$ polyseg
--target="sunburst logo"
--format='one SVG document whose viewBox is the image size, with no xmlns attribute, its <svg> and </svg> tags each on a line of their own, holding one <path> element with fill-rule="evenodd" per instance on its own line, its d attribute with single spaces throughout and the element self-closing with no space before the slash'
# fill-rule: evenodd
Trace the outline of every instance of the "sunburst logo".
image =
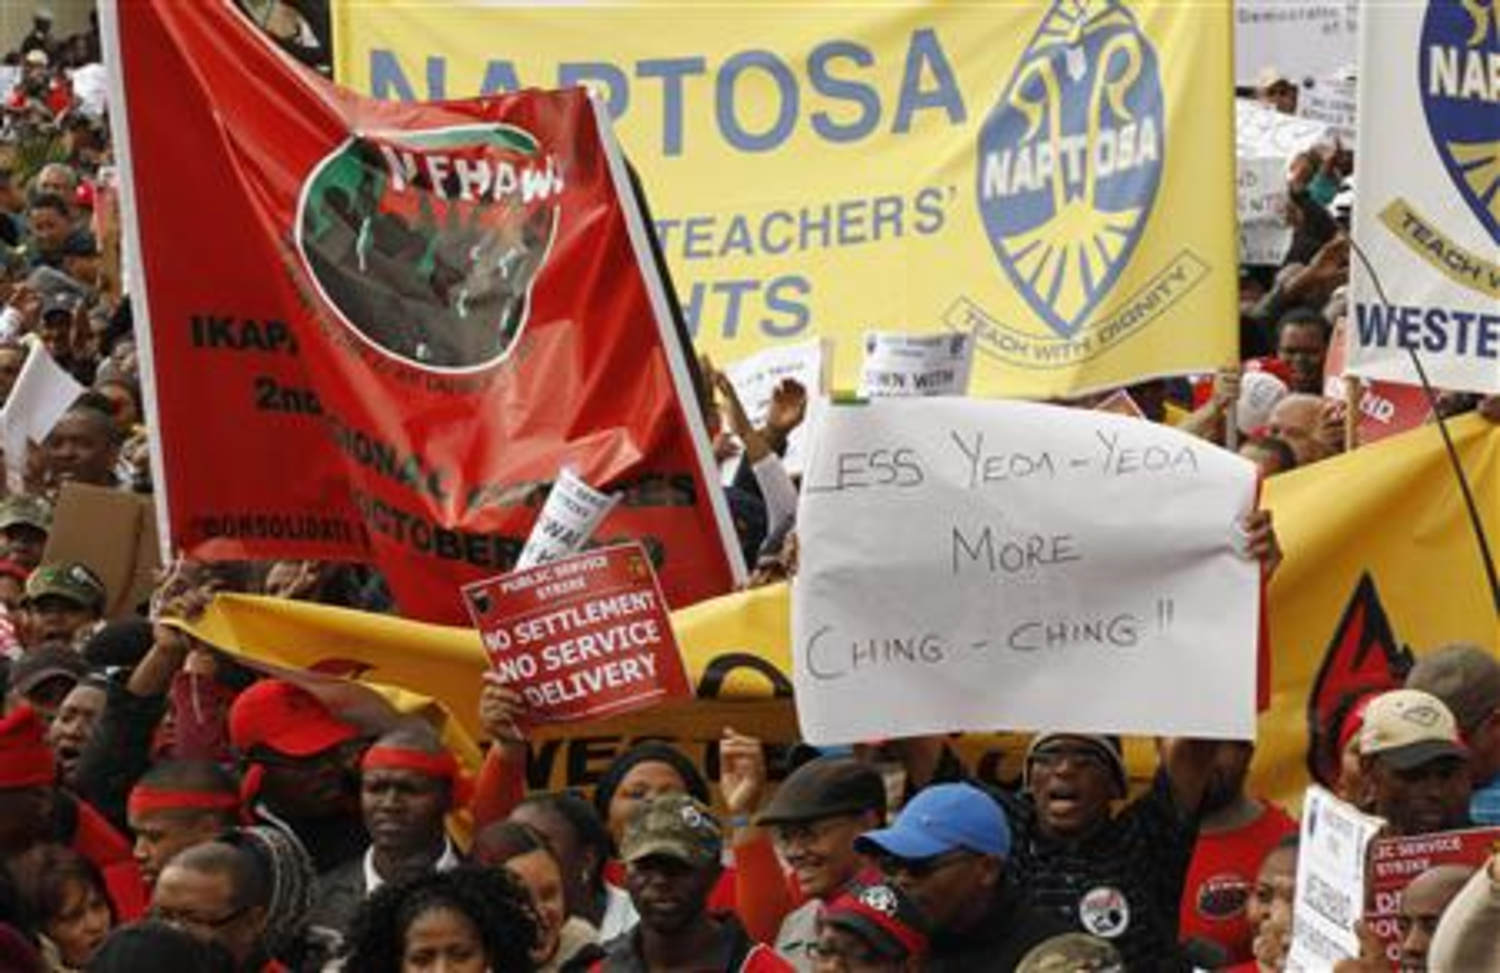
<svg viewBox="0 0 1500 973">
<path fill-rule="evenodd" d="M 1422 100 L 1431 136 L 1442 161 L 1459 192 L 1491 237 L 1500 245 L 1500 4 L 1495 0 L 1430 0 L 1424 19 L 1419 58 Z"/>
<path fill-rule="evenodd" d="M 1037 314 L 1062 338 L 1072 337 L 1111 290 L 1128 263 L 1150 215 L 1161 179 L 1165 141 L 1163 97 L 1155 51 L 1123 0 L 1054 0 L 980 134 L 977 196 L 986 230 L 1003 271 Z"/>
</svg>

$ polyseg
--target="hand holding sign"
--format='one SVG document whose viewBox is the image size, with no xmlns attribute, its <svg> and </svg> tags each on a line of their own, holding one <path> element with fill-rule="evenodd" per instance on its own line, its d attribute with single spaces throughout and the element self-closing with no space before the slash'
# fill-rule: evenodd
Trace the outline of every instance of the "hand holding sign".
<svg viewBox="0 0 1500 973">
<path fill-rule="evenodd" d="M 487 728 L 498 739 L 519 739 L 514 725 L 523 705 L 529 723 L 565 722 L 620 714 L 690 693 L 668 614 L 648 558 L 639 543 L 629 543 L 579 554 L 463 587 L 465 599 L 496 673 L 488 680 L 480 712 Z"/>
</svg>

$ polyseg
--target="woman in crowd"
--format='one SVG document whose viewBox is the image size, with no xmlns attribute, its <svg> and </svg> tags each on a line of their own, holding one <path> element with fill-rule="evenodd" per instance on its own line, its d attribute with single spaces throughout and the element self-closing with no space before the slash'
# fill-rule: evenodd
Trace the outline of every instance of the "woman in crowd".
<svg viewBox="0 0 1500 973">
<path fill-rule="evenodd" d="M 505 870 L 465 865 L 446 872 L 425 874 L 404 882 L 383 886 L 362 904 L 351 929 L 351 948 L 343 969 L 365 973 L 420 973 L 441 968 L 447 973 L 532 973 L 535 967 L 530 954 L 538 938 L 537 922 L 526 889 Z"/>
<path fill-rule="evenodd" d="M 605 868 L 612 856 L 612 838 L 588 801 L 571 791 L 534 793 L 523 799 L 510 814 L 509 820 L 525 825 L 543 836 L 556 856 L 561 868 L 564 896 L 568 914 L 583 919 L 598 930 L 599 942 L 605 942 L 627 931 L 638 919 L 628 894 L 605 880 Z"/>
<path fill-rule="evenodd" d="M 1246 914 L 1252 931 L 1255 960 L 1232 968 L 1231 973 L 1279 973 L 1284 967 L 1291 936 L 1292 907 L 1295 891 L 1298 850 L 1298 834 L 1292 834 L 1281 841 L 1263 860 L 1258 873 L 1256 883 L 1246 907 Z"/>
<path fill-rule="evenodd" d="M 69 848 L 51 844 L 34 847 L 12 861 L 10 867 L 22 905 L 30 916 L 50 971 L 56 973 L 83 969 L 108 935 L 114 923 L 114 916 L 101 874 L 96 866 Z"/>
<path fill-rule="evenodd" d="M 560 860 L 545 836 L 526 825 L 511 820 L 490 825 L 476 839 L 474 853 L 476 860 L 489 867 L 503 867 L 527 887 L 538 922 L 538 943 L 532 954 L 538 973 L 567 973 L 583 969 L 604 954 L 598 947 L 598 931 L 583 918 L 568 914 Z"/>
</svg>

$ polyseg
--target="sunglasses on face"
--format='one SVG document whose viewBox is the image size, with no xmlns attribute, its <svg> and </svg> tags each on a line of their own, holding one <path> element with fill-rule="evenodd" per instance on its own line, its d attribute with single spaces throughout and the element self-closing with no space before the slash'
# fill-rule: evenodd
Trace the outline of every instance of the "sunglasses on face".
<svg viewBox="0 0 1500 973">
<path fill-rule="evenodd" d="M 882 855 L 878 862 L 881 872 L 888 877 L 894 877 L 904 874 L 915 879 L 924 879 L 948 867 L 973 857 L 974 853 L 964 849 L 955 850 L 934 856 L 917 859 L 906 859 L 891 855 Z"/>
</svg>

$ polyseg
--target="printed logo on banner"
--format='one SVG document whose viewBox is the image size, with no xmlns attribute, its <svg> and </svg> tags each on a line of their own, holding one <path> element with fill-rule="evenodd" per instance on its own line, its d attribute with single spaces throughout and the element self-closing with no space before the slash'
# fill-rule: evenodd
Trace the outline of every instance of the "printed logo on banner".
<svg viewBox="0 0 1500 973">
<path fill-rule="evenodd" d="M 1436 149 L 1458 191 L 1492 238 L 1500 245 L 1500 67 L 1500 8 L 1494 0 L 1430 0 L 1423 24 L 1419 57 L 1422 104 Z"/>
<path fill-rule="evenodd" d="M 510 124 L 480 124 L 412 132 L 369 133 L 351 137 L 317 165 L 302 189 L 296 226 L 298 250 L 321 294 L 347 325 L 382 352 L 434 371 L 470 371 L 491 365 L 507 356 L 526 324 L 533 285 L 550 251 L 560 213 L 558 199 L 565 185 L 560 166 L 531 133 Z"/>
<path fill-rule="evenodd" d="M 1071 340 L 1110 292 L 1131 258 L 1154 205 L 1163 170 L 1164 106 L 1156 53 L 1121 0 L 1054 0 L 1002 97 L 992 110 L 980 135 L 978 176 L 979 204 L 986 230 L 1001 267 L 1027 302 L 1057 336 Z"/>
</svg>

